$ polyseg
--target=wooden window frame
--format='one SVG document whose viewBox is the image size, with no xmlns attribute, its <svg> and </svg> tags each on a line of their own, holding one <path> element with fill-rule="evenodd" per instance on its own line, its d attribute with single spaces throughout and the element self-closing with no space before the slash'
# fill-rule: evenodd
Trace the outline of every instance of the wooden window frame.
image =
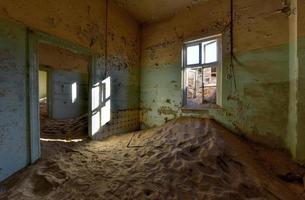
<svg viewBox="0 0 305 200">
<path fill-rule="evenodd" d="M 195 40 L 185 42 L 183 46 L 182 55 L 182 64 L 183 62 L 182 70 L 183 100 L 183 108 L 188 108 L 187 101 L 187 71 L 188 69 L 197 68 L 201 68 L 216 67 L 217 81 L 216 88 L 216 104 L 214 104 L 213 108 L 216 107 L 221 107 L 222 105 L 222 39 L 221 35 L 214 35 L 216 36 L 207 37 Z M 216 41 L 217 43 L 217 61 L 215 62 L 202 64 L 202 43 L 207 42 L 209 41 Z M 200 53 L 199 57 L 200 63 L 198 64 L 187 65 L 187 48 L 191 46 L 197 46 L 195 45 L 200 45 L 201 47 L 199 53 Z M 201 110 L 203 106 L 205 110 L 207 108 L 203 105 L 209 105 L 207 104 L 200 104 L 202 105 L 198 105 L 198 109 Z M 207 109 L 211 109 L 208 106 Z"/>
</svg>

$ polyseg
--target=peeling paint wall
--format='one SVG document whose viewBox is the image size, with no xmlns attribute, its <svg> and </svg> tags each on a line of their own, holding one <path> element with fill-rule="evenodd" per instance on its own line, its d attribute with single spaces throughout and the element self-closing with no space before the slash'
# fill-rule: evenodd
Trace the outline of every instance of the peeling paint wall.
<svg viewBox="0 0 305 200">
<path fill-rule="evenodd" d="M 29 139 L 26 132 L 26 123 L 30 120 L 27 116 L 26 104 L 27 92 L 25 89 L 26 51 L 26 29 L 17 27 L 25 27 L 46 33 L 84 47 L 89 48 L 98 56 L 98 66 L 94 71 L 92 79 L 95 81 L 101 81 L 108 76 L 112 76 L 112 98 L 113 102 L 112 106 L 113 118 L 110 124 L 104 127 L 96 137 L 99 138 L 115 133 L 121 133 L 125 131 L 137 130 L 139 127 L 139 97 L 140 27 L 138 23 L 123 10 L 118 7 L 111 1 L 109 1 L 108 20 L 108 32 L 106 33 L 106 5 L 104 0 L 94 0 L 90 1 L 76 0 L 72 1 L 68 0 L 55 1 L 37 0 L 12 0 L 8 1 L 0 1 L 0 34 L 8 34 L 1 37 L 0 51 L 0 58 L 4 58 L 5 64 L 0 67 L 1 84 L 0 93 L 0 100 L 1 106 L 0 121 L 0 160 L 5 160 L 5 166 L 0 161 L 0 181 L 15 172 L 28 164 L 29 149 Z M 6 29 L 6 25 L 1 21 L 10 21 L 15 24 L 20 24 L 12 29 Z M 17 40 L 11 43 L 8 37 L 15 33 L 18 35 L 12 37 Z M 118 126 L 122 120 L 126 121 L 126 127 Z M 108 131 L 110 126 L 114 126 L 116 131 Z M 106 49 L 107 51 L 107 67 L 105 67 L 105 63 Z M 4 57 L 9 56 L 9 61 Z M 11 109 L 4 112 L 3 109 Z"/>
<path fill-rule="evenodd" d="M 304 28 L 305 22 L 305 0 L 292 0 L 291 2 L 292 12 L 289 23 L 290 41 L 289 68 L 289 78 L 290 82 L 289 93 L 289 111 L 287 135 L 287 145 L 291 153 L 295 159 L 305 164 L 305 133 L 304 131 L 305 127 L 304 123 L 305 119 L 305 56 L 305 32 Z"/>
<path fill-rule="evenodd" d="M 83 115 L 88 113 L 88 74 L 86 74 L 75 72 L 70 72 L 59 70 L 55 70 L 50 72 L 50 82 L 49 82 L 51 90 L 51 94 L 49 94 L 50 101 L 49 101 L 52 105 L 49 111 L 50 116 L 54 119 L 64 119 L 75 118 Z M 73 99 L 72 89 L 72 85 L 76 83 L 76 88 L 75 99 Z"/>
<path fill-rule="evenodd" d="M 140 36 L 140 25 L 122 9 L 109 0 L 108 13 L 107 54 L 107 67 L 105 67 L 106 39 L 106 2 L 103 0 L 95 0 L 89 1 L 77 0 L 72 2 L 68 0 L 58 1 L 32 0 L 28 1 L 16 0 L 11 1 L 0 1 L 0 17 L 6 19 L 22 24 L 30 28 L 41 31 L 91 49 L 96 53 L 100 55 L 98 62 L 99 66 L 95 71 L 95 77 L 92 78 L 96 81 L 102 81 L 107 76 L 111 76 L 113 81 L 112 84 L 112 111 L 115 116 L 122 112 L 127 112 L 131 111 L 131 115 L 139 115 L 139 90 Z M 138 125 L 133 127 L 139 127 L 139 121 L 135 121 L 134 116 L 129 119 Z"/>
<path fill-rule="evenodd" d="M 284 147 L 286 143 L 289 93 L 289 67 L 288 60 L 289 46 L 288 42 L 289 34 L 288 27 L 289 21 L 286 13 L 281 12 L 282 2 L 278 0 L 262 1 L 240 0 L 234 1 L 235 12 L 234 17 L 234 51 L 236 58 L 234 65 L 237 87 L 235 92 L 232 79 L 227 78 L 230 62 L 230 2 L 223 0 L 207 1 L 165 21 L 144 26 L 142 37 L 141 84 L 141 124 L 143 128 L 161 125 L 168 120 L 184 115 L 208 116 L 214 118 L 230 129 L 254 140 L 271 146 Z M 222 34 L 223 59 L 222 74 L 222 109 L 214 109 L 199 113 L 185 113 L 181 111 L 182 103 L 181 74 L 181 50 L 185 41 L 211 36 L 216 34 Z"/>
<path fill-rule="evenodd" d="M 173 0 L 114 0 L 117 4 L 125 9 L 133 15 L 139 22 L 147 24 L 150 23 L 163 20 L 171 17 L 178 13 L 182 12 L 187 9 L 196 6 L 202 2 L 206 1 L 208 0 L 175 0 L 173 4 Z"/>
<path fill-rule="evenodd" d="M 305 164 L 305 122 L 304 124 L 305 118 L 305 27 L 305 0 L 298 0 L 298 15 L 297 13 L 298 19 L 298 54 L 300 71 L 299 76 L 299 89 L 300 93 L 298 95 L 299 98 L 298 101 L 299 110 L 298 115 L 299 119 L 298 126 L 298 139 L 297 137 L 298 144 L 297 142 L 296 157 L 294 157 Z"/>
<path fill-rule="evenodd" d="M 28 140 L 29 134 L 27 128 L 27 124 L 28 120 L 26 116 L 28 108 L 27 103 L 27 97 L 26 76 L 27 72 L 26 65 L 26 29 L 10 23 L 0 21 L 0 181 L 4 180 L 7 177 L 28 164 L 29 160 L 29 151 Z"/>
<path fill-rule="evenodd" d="M 48 71 L 48 83 L 49 83 L 48 87 L 49 91 L 48 98 L 49 98 L 48 103 L 50 104 L 49 109 L 49 116 L 55 119 L 65 119 L 78 117 L 87 113 L 88 113 L 89 95 L 89 79 L 90 57 L 74 53 L 67 50 L 50 45 L 46 44 L 39 44 L 38 52 L 38 56 L 39 64 L 42 68 Z M 76 99 L 72 101 L 72 84 L 76 82 Z"/>
<path fill-rule="evenodd" d="M 75 72 L 84 73 L 89 73 L 90 58 L 87 56 L 82 55 L 71 52 L 68 50 L 51 45 L 47 44 L 39 44 L 38 47 L 38 59 L 39 65 L 44 67 L 47 70 L 59 70 Z"/>
<path fill-rule="evenodd" d="M 134 131 L 139 129 L 140 125 L 139 123 L 140 75 L 140 46 L 141 32 L 139 24 L 134 21 L 123 9 L 119 8 L 109 0 L 108 35 L 108 39 L 107 63 L 105 64 L 103 59 L 99 59 L 100 68 L 95 71 L 97 80 L 103 80 L 111 76 L 111 108 L 112 112 L 111 117 L 111 121 L 102 128 L 100 134 L 94 135 L 97 140 L 114 134 L 123 133 Z"/>
</svg>

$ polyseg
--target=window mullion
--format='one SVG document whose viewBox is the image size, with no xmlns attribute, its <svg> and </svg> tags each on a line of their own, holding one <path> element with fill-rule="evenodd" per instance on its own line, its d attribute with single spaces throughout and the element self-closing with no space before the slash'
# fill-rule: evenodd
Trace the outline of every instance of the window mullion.
<svg viewBox="0 0 305 200">
<path fill-rule="evenodd" d="M 202 46 L 204 46 L 204 57 L 205 63 L 207 59 L 206 54 L 206 44 Z"/>
<path fill-rule="evenodd" d="M 202 64 L 203 64 L 202 61 L 202 45 L 201 44 L 197 45 L 199 46 L 199 65 Z"/>
<path fill-rule="evenodd" d="M 204 69 L 202 66 L 202 104 L 204 104 L 204 87 L 205 89 L 204 80 Z"/>
</svg>

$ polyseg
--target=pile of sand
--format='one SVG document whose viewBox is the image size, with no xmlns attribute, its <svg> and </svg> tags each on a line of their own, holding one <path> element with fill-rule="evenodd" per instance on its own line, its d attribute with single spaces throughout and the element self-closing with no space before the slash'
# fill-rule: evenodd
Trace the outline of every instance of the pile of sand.
<svg viewBox="0 0 305 200">
<path fill-rule="evenodd" d="M 71 136 L 76 135 L 80 133 L 84 133 L 88 128 L 88 119 L 87 114 L 71 119 L 67 119 L 61 120 L 45 118 L 46 119 L 41 120 L 41 133 L 44 135 L 69 135 Z"/>
<path fill-rule="evenodd" d="M 179 200 L 214 199 L 232 200 L 247 199 L 280 199 L 285 200 L 304 199 L 304 189 L 301 183 L 288 183 L 282 180 L 288 172 L 292 172 L 297 177 L 305 174 L 304 169 L 289 160 L 287 156 L 280 152 L 269 150 L 259 146 L 255 146 L 239 139 L 223 128 L 214 121 L 188 118 L 184 118 L 170 122 L 159 128 L 112 137 L 103 142 L 93 141 L 88 141 L 77 143 L 66 143 L 46 142 L 42 143 L 43 157 L 38 163 L 15 175 L 4 183 L 1 190 L 0 199 L 20 200 L 47 199 L 65 200 L 82 199 L 88 200 L 93 199 L 147 199 L 164 200 L 175 199 Z M 277 175 L 281 175 L 282 179 Z"/>
<path fill-rule="evenodd" d="M 50 119 L 48 116 L 47 105 L 46 101 L 40 101 L 40 127 L 41 137 L 44 138 L 48 139 L 55 138 L 71 138 L 69 139 L 82 138 L 87 137 L 86 131 L 88 130 L 88 118 L 87 114 L 74 118 L 68 119 L 59 120 L 57 119 Z"/>
</svg>

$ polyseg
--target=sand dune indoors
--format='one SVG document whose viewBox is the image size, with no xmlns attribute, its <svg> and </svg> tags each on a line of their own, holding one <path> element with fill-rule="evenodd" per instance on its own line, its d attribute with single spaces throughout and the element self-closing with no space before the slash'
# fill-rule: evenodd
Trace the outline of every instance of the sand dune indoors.
<svg viewBox="0 0 305 200">
<path fill-rule="evenodd" d="M 167 199 L 187 200 L 206 199 L 235 199 L 278 199 L 287 200 L 302 199 L 303 185 L 295 183 L 288 183 L 280 179 L 279 175 L 285 175 L 291 170 L 296 173 L 305 175 L 305 170 L 292 162 L 281 152 L 269 150 L 257 145 L 249 144 L 235 136 L 213 121 L 204 119 L 182 118 L 170 122 L 159 128 L 112 137 L 102 142 L 94 141 L 86 141 L 78 143 L 42 142 L 42 159 L 36 164 L 15 175 L 3 184 L 1 199 L 19 200 L 48 199 L 87 199 Z M 275 170 L 271 168 L 274 164 L 281 165 Z"/>
</svg>

